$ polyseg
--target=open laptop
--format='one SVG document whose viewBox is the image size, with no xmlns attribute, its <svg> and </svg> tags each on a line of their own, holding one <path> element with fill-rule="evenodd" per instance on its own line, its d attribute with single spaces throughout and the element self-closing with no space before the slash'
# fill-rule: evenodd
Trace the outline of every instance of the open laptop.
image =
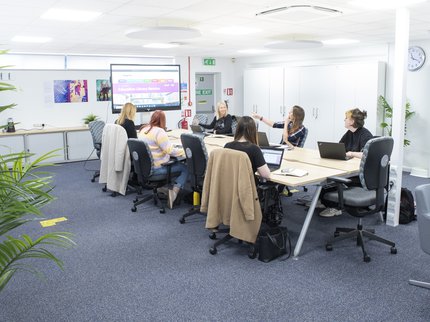
<svg viewBox="0 0 430 322">
<path fill-rule="evenodd" d="M 344 143 L 328 142 L 324 142 L 318 141 L 318 147 L 321 158 L 335 159 L 342 160 L 348 160 L 352 158 L 353 157 L 350 157 L 346 156 L 346 152 Z"/>
<path fill-rule="evenodd" d="M 268 140 L 267 136 L 265 132 L 257 132 L 258 140 L 258 145 L 261 147 L 270 147 L 268 146 L 278 147 L 281 145 L 279 144 L 270 144 Z"/>
<path fill-rule="evenodd" d="M 278 170 L 281 166 L 283 158 L 283 155 L 285 150 L 272 147 L 262 147 L 260 148 L 263 154 L 263 156 L 271 172 Z"/>
<path fill-rule="evenodd" d="M 210 135 L 210 134 L 205 132 L 202 128 L 201 126 L 197 125 L 190 125 L 191 129 L 194 135 L 195 134 L 205 136 Z"/>
</svg>

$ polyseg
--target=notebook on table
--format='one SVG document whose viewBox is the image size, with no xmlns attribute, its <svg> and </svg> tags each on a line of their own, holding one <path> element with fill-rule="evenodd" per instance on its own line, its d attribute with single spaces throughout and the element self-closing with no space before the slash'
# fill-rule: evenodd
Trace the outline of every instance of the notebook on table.
<svg viewBox="0 0 430 322">
<path fill-rule="evenodd" d="M 271 172 L 278 170 L 281 166 L 283 158 L 283 155 L 285 150 L 284 149 L 280 149 L 273 147 L 261 147 L 261 150 L 263 154 L 263 156 Z"/>
<path fill-rule="evenodd" d="M 270 144 L 268 140 L 267 136 L 265 132 L 257 132 L 258 140 L 258 145 L 261 147 L 270 147 L 268 146 L 278 147 L 282 145 L 278 144 Z"/>
<path fill-rule="evenodd" d="M 346 151 L 344 143 L 328 142 L 326 142 L 318 141 L 318 147 L 321 158 L 335 159 L 340 160 L 348 160 L 352 158 L 353 157 L 346 156 Z"/>
</svg>

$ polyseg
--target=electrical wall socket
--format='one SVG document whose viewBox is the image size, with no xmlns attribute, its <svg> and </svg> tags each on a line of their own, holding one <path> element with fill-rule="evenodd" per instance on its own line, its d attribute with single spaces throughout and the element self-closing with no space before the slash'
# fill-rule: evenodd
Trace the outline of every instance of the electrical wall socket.
<svg viewBox="0 0 430 322">
<path fill-rule="evenodd" d="M 38 124 L 33 124 L 33 127 L 43 127 L 46 125 L 42 123 L 36 123 Z"/>
</svg>

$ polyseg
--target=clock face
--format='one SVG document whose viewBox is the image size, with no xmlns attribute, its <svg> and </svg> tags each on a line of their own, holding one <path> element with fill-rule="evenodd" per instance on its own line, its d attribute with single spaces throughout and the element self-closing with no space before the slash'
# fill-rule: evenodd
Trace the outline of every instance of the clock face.
<svg viewBox="0 0 430 322">
<path fill-rule="evenodd" d="M 413 46 L 409 48 L 408 53 L 408 69 L 411 71 L 415 71 L 419 69 L 423 66 L 426 59 L 426 56 L 424 51 L 421 47 L 415 46 Z"/>
</svg>

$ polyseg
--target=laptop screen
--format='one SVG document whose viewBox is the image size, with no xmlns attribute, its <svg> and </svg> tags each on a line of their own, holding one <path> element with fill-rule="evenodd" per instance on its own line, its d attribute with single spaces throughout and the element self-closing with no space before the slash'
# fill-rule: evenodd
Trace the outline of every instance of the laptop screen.
<svg viewBox="0 0 430 322">
<path fill-rule="evenodd" d="M 283 157 L 284 149 L 270 148 L 261 148 L 262 153 L 267 165 L 277 166 L 281 166 L 282 161 Z"/>
</svg>

